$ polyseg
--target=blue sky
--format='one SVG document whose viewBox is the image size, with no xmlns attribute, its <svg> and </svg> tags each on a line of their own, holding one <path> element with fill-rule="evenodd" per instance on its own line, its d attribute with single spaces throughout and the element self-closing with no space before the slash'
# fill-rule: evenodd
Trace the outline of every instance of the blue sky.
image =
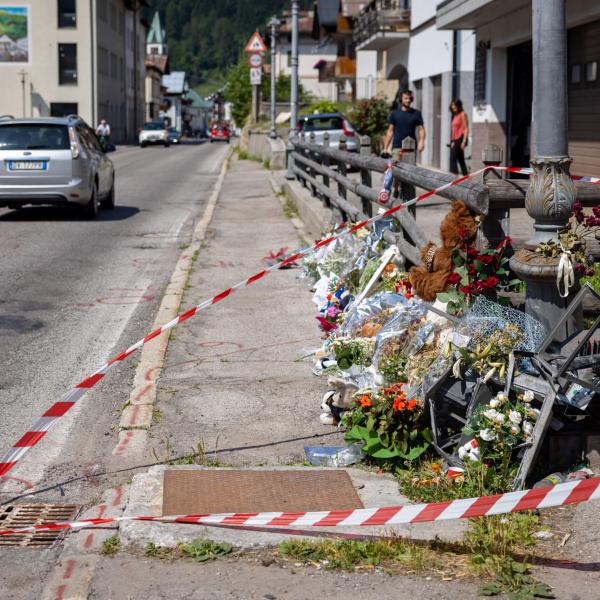
<svg viewBox="0 0 600 600">
<path fill-rule="evenodd" d="M 28 15 L 27 14 L 27 7 L 21 7 L 5 6 L 0 4 L 0 11 L 8 12 L 24 16 Z"/>
</svg>

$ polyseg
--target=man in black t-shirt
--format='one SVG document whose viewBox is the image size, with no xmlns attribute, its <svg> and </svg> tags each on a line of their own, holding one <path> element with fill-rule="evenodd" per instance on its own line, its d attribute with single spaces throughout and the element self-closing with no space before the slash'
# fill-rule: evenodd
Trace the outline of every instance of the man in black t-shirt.
<svg viewBox="0 0 600 600">
<path fill-rule="evenodd" d="M 422 117 L 421 112 L 411 107 L 413 99 L 411 90 L 403 90 L 400 96 L 401 102 L 399 107 L 390 114 L 388 121 L 388 128 L 384 140 L 384 152 L 388 153 L 402 147 L 402 140 L 406 137 L 412 137 L 417 143 L 417 151 L 422 152 L 425 145 L 425 130 Z"/>
</svg>

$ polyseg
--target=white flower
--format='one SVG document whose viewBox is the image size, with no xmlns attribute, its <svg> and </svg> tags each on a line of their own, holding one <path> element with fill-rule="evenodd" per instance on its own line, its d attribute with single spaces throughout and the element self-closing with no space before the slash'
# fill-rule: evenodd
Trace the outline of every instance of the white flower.
<svg viewBox="0 0 600 600">
<path fill-rule="evenodd" d="M 505 393 L 501 392 L 497 394 L 496 399 L 501 404 L 502 404 L 508 401 L 508 397 Z"/>
<path fill-rule="evenodd" d="M 510 431 L 511 434 L 516 435 L 520 432 L 520 427 L 517 425 L 512 425 Z"/>
<path fill-rule="evenodd" d="M 506 418 L 506 417 L 503 413 L 499 413 L 495 416 L 494 421 L 497 423 L 501 425 L 505 422 Z"/>
<path fill-rule="evenodd" d="M 518 425 L 522 420 L 522 414 L 517 411 L 512 410 L 510 411 L 509 412 L 509 418 L 510 422 L 516 425 Z"/>
<path fill-rule="evenodd" d="M 493 441 L 496 437 L 496 433 L 493 431 L 489 429 L 484 429 L 480 431 L 480 437 L 485 441 Z"/>
<path fill-rule="evenodd" d="M 492 398 L 494 399 L 491 399 L 488 405 L 490 408 L 494 408 L 494 409 L 499 406 L 500 403 L 498 399 L 496 398 Z"/>
<path fill-rule="evenodd" d="M 458 450 L 458 455 L 461 460 L 463 460 L 467 454 L 469 454 L 468 450 L 463 446 L 461 446 Z"/>
<path fill-rule="evenodd" d="M 493 408 L 492 408 L 483 412 L 483 416 L 490 420 L 495 420 L 496 416 L 499 414 L 498 411 Z"/>
<path fill-rule="evenodd" d="M 529 408 L 527 411 L 527 417 L 533 420 L 533 421 L 537 421 L 538 418 L 541 410 L 533 408 Z"/>
<path fill-rule="evenodd" d="M 531 422 L 527 421 L 523 421 L 522 427 L 524 434 L 528 435 L 532 435 L 531 434 L 533 430 L 533 425 Z"/>
<path fill-rule="evenodd" d="M 529 403 L 533 401 L 534 397 L 534 393 L 530 390 L 528 390 L 524 392 L 523 396 L 523 400 L 525 403 Z"/>
</svg>

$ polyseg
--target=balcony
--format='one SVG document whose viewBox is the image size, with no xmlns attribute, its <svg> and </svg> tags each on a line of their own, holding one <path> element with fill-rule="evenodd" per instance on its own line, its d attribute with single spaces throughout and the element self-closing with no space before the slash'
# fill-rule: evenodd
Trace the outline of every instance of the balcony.
<svg viewBox="0 0 600 600">
<path fill-rule="evenodd" d="M 410 27 L 410 0 L 371 0 L 360 12 L 356 19 L 354 30 L 354 40 L 357 50 L 387 50 L 403 39 L 408 39 Z"/>
</svg>

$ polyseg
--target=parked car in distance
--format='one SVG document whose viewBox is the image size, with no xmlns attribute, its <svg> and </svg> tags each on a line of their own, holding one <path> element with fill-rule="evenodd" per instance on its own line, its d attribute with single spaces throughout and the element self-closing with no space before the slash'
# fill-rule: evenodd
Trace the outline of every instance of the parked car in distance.
<svg viewBox="0 0 600 600">
<path fill-rule="evenodd" d="M 160 144 L 165 147 L 169 147 L 171 142 L 170 142 L 168 129 L 163 123 L 157 122 L 146 122 L 139 133 L 139 144 L 141 148 L 145 148 L 147 145 L 154 144 Z"/>
<path fill-rule="evenodd" d="M 167 129 L 168 133 L 168 138 L 170 143 L 175 144 L 179 144 L 181 140 L 180 134 L 179 133 L 175 127 L 171 127 Z"/>
<path fill-rule="evenodd" d="M 87 218 L 95 218 L 100 207 L 110 209 L 115 207 L 115 174 L 113 164 L 103 151 L 94 131 L 77 114 L 62 118 L 35 118 L 15 119 L 11 117 L 0 117 L 0 207 L 19 208 L 25 205 L 78 205 Z"/>
<path fill-rule="evenodd" d="M 341 113 L 338 112 L 334 113 L 317 113 L 300 116 L 298 121 L 297 130 L 306 134 L 306 142 L 312 132 L 314 135 L 314 143 L 317 145 L 324 145 L 324 134 L 327 133 L 329 137 L 329 147 L 338 149 L 340 139 L 343 135 L 346 141 L 346 150 L 352 152 L 359 152 L 360 148 L 358 137 L 354 129 L 347 118 Z"/>
<path fill-rule="evenodd" d="M 228 143 L 230 142 L 231 133 L 228 126 L 223 124 L 216 124 L 212 126 L 210 134 L 210 142 L 219 141 L 224 141 Z"/>
</svg>

